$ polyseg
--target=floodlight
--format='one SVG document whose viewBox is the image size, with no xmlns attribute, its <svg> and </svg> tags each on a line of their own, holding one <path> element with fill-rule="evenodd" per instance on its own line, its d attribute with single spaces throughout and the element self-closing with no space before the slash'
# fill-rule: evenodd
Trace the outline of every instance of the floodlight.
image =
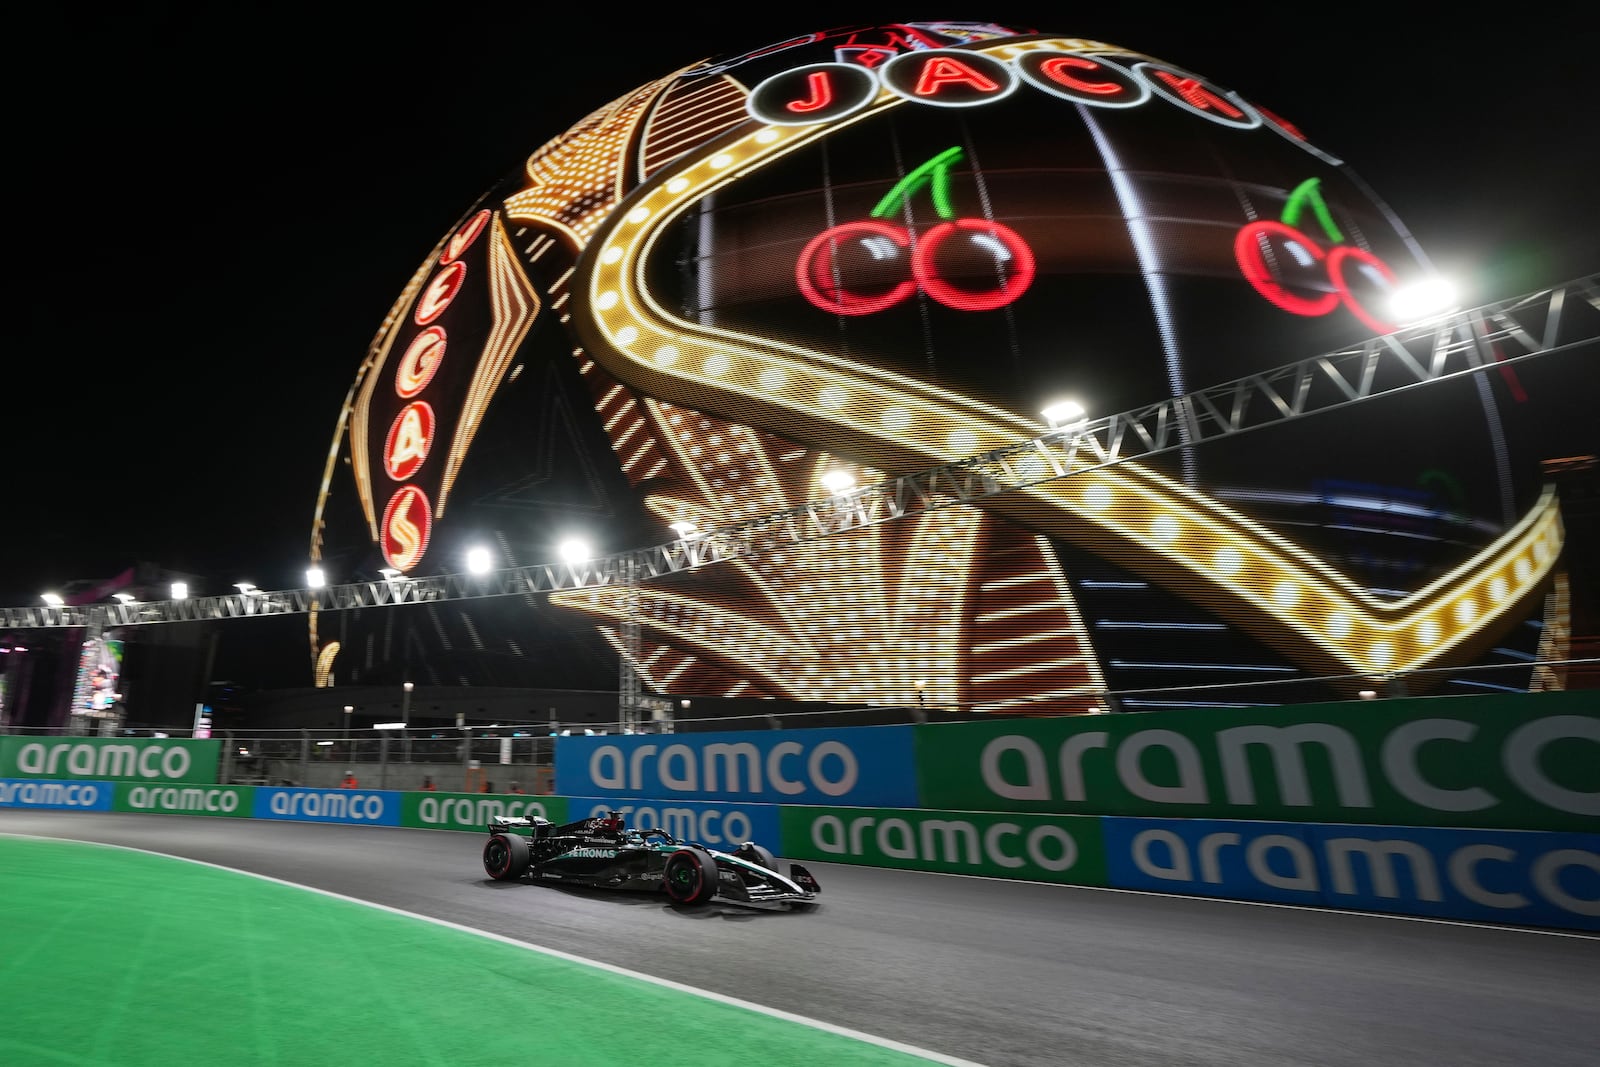
<svg viewBox="0 0 1600 1067">
<path fill-rule="evenodd" d="M 1076 400 L 1064 399 L 1052 403 L 1044 408 L 1041 413 L 1050 423 L 1054 427 L 1073 424 L 1084 420 L 1087 413 L 1085 408 Z"/>
<path fill-rule="evenodd" d="M 854 487 L 856 483 L 854 476 L 843 470 L 833 470 L 822 475 L 820 479 L 823 486 L 836 495 L 843 493 Z"/>
<path fill-rule="evenodd" d="M 1455 286 L 1446 279 L 1434 277 L 1400 288 L 1390 297 L 1390 310 L 1396 321 L 1402 324 L 1410 324 L 1453 311 L 1457 305 L 1457 294 Z"/>
</svg>

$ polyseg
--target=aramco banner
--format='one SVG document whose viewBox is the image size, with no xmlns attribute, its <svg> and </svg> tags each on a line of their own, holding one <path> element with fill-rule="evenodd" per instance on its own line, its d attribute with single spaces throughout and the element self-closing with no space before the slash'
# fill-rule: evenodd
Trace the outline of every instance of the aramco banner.
<svg viewBox="0 0 1600 1067">
<path fill-rule="evenodd" d="M 149 785 L 122 783 L 115 786 L 115 795 L 111 811 L 240 818 L 252 817 L 254 807 L 254 786 Z"/>
<path fill-rule="evenodd" d="M 916 783 L 910 725 L 833 729 L 774 730 L 668 735 L 611 735 L 559 737 L 555 747 L 556 789 L 566 796 L 651 798 L 658 802 L 684 800 L 904 807 L 916 807 Z"/>
<path fill-rule="evenodd" d="M 408 792 L 399 794 L 401 827 L 471 831 L 486 833 L 489 819 L 493 817 L 541 817 L 559 825 L 567 820 L 568 803 L 566 797 L 442 792 Z"/>
<path fill-rule="evenodd" d="M 10 807 L 89 811 L 108 811 L 112 809 L 116 784 L 103 781 L 55 781 L 31 779 L 0 779 L 0 808 Z"/>
<path fill-rule="evenodd" d="M 394 791 L 365 791 L 349 789 L 285 788 L 255 787 L 252 819 L 400 826 L 402 793 Z"/>
<path fill-rule="evenodd" d="M 921 806 L 936 809 L 1522 829 L 1591 831 L 1600 821 L 1600 696 L 1585 691 L 1526 695 L 1423 698 L 1188 713 L 1173 712 L 921 725 L 914 728 Z"/>
<path fill-rule="evenodd" d="M 1600 835 L 1552 832 L 1179 819 L 1169 820 L 1108 817 L 1102 820 L 1109 884 L 1123 888 L 1504 923 L 1600 930 Z"/>
<path fill-rule="evenodd" d="M 132 781 L 153 784 L 181 783 L 216 784 L 221 741 L 213 739 L 48 737 L 0 736 L 0 778 L 34 778 L 60 780 Z"/>
<path fill-rule="evenodd" d="M 577 819 L 603 816 L 612 811 L 619 813 L 630 827 L 641 830 L 660 829 L 678 839 L 730 851 L 747 841 L 754 841 L 780 853 L 782 846 L 778 806 L 761 804 L 736 805 L 673 800 L 662 802 L 635 799 L 574 797 L 569 799 L 571 818 Z"/>
<path fill-rule="evenodd" d="M 778 808 L 782 827 L 782 854 L 785 859 L 818 860 L 903 869 L 1096 886 L 1107 886 L 1107 871 L 1099 818 L 1071 816 L 1010 815 L 992 812 L 806 807 Z"/>
</svg>

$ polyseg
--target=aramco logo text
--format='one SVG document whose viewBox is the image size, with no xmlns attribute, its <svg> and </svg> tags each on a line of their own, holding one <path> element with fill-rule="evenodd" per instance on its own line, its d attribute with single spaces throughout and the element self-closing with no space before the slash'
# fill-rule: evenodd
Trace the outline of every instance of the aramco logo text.
<svg viewBox="0 0 1600 1067">
<path fill-rule="evenodd" d="M 161 778 L 180 780 L 186 778 L 192 763 L 189 750 L 179 746 L 75 743 L 71 742 L 33 742 L 24 745 L 17 751 L 16 764 L 20 773 L 48 777 L 84 777 L 101 779 L 124 778 Z"/>
<path fill-rule="evenodd" d="M 795 740 L 776 743 L 764 755 L 755 743 L 707 743 L 698 749 L 686 744 L 673 744 L 660 748 L 653 744 L 641 744 L 626 752 L 616 745 L 602 745 L 590 755 L 588 771 L 593 784 L 608 790 L 641 790 L 656 786 L 670 793 L 761 793 L 768 787 L 780 794 L 797 797 L 809 788 L 830 797 L 846 796 L 855 786 L 860 775 L 856 755 L 845 743 L 828 739 L 809 749 Z"/>
</svg>

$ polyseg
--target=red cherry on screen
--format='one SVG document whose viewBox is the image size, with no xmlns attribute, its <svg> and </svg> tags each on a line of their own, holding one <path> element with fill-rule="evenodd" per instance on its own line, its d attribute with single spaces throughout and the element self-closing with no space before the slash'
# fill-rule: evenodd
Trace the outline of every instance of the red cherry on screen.
<svg viewBox="0 0 1600 1067">
<path fill-rule="evenodd" d="M 868 315 L 885 309 L 908 297 L 915 289 L 906 252 L 911 243 L 905 229 L 871 219 L 840 224 L 809 240 L 796 262 L 796 279 L 802 293 L 816 308 L 844 315 Z"/>
<path fill-rule="evenodd" d="M 1315 290 L 1328 284 L 1324 262 L 1327 254 L 1317 243 L 1297 229 L 1276 221 L 1264 220 L 1242 227 L 1236 235 L 1234 243 L 1235 256 L 1242 273 L 1259 294 L 1282 310 L 1304 316 L 1320 316 L 1331 312 L 1340 302 L 1340 294 L 1336 291 L 1301 293 L 1290 288 L 1291 280 L 1298 288 Z M 1271 249 L 1278 251 L 1269 262 L 1268 255 Z"/>
</svg>

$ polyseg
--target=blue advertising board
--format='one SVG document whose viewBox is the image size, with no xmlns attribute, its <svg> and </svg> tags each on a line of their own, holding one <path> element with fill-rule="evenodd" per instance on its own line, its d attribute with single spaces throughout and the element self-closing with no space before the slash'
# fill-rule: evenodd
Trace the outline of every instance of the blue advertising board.
<svg viewBox="0 0 1600 1067">
<path fill-rule="evenodd" d="M 342 789 L 284 788 L 256 787 L 252 818 L 282 821 L 325 822 L 394 826 L 400 826 L 402 793 L 395 791 L 370 791 Z"/>
<path fill-rule="evenodd" d="M 1113 887 L 1511 924 L 1600 930 L 1600 835 L 1563 832 L 1107 817 L 1101 819 L 1109 883 Z"/>
<path fill-rule="evenodd" d="M 0 808 L 8 807 L 86 811 L 111 811 L 115 794 L 115 783 L 107 781 L 65 781 L 5 778 L 0 780 Z"/>
<path fill-rule="evenodd" d="M 747 841 L 755 841 L 780 856 L 784 855 L 777 806 L 760 804 L 738 805 L 677 800 L 661 801 L 625 798 L 570 797 L 568 801 L 569 817 L 574 820 L 600 815 L 615 810 L 623 815 L 629 827 L 640 829 L 660 828 L 681 840 L 695 842 L 719 849 L 730 850 Z"/>
<path fill-rule="evenodd" d="M 658 802 L 685 800 L 883 807 L 916 807 L 918 803 L 911 726 L 884 726 L 831 729 L 781 730 L 669 735 L 607 735 L 559 738 L 555 747 L 556 790 L 568 796 L 648 797 Z"/>
</svg>

